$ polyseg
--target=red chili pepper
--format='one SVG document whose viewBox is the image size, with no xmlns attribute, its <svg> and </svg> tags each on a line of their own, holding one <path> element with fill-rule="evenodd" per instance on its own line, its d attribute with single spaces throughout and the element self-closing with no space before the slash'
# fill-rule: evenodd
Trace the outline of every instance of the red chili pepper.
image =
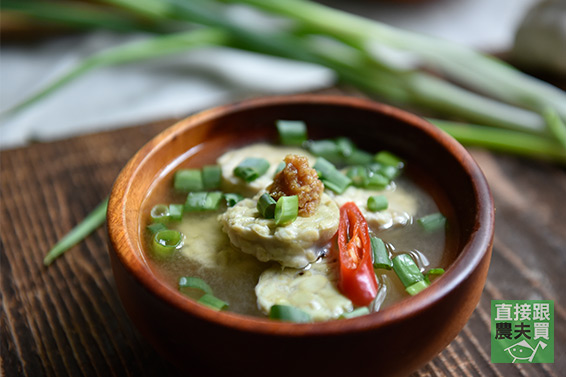
<svg viewBox="0 0 566 377">
<path fill-rule="evenodd" d="M 366 306 L 375 298 L 378 288 L 378 283 L 373 268 L 371 258 L 371 245 L 367 223 L 363 215 L 354 202 L 347 202 L 340 209 L 340 219 L 338 231 L 338 243 L 340 266 L 340 276 L 338 286 L 341 292 L 345 295 L 357 306 Z"/>
</svg>

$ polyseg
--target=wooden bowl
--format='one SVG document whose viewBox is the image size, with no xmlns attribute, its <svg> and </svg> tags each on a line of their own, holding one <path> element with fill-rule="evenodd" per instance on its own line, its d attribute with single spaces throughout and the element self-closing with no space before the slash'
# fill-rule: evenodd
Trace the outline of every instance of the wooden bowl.
<svg viewBox="0 0 566 377">
<path fill-rule="evenodd" d="M 489 187 L 480 169 L 464 148 L 449 136 L 418 117 L 398 109 L 366 100 L 348 97 L 311 95 L 298 95 L 256 99 L 212 109 L 184 119 L 155 137 L 132 158 L 117 178 L 109 201 L 108 220 L 110 254 L 115 280 L 123 305 L 137 328 L 162 356 L 186 371 L 204 375 L 334 376 L 406 375 L 422 366 L 448 345 L 463 327 L 479 301 L 489 266 L 494 228 L 494 209 Z M 192 301 L 158 279 L 145 262 L 140 241 L 139 211 L 152 183 L 180 160 L 180 156 L 197 159 L 207 154 L 217 155 L 225 147 L 274 136 L 274 121 L 278 119 L 302 119 L 309 125 L 309 134 L 315 137 L 348 136 L 367 148 L 385 147 L 417 165 L 442 188 L 455 214 L 459 255 L 443 276 L 423 292 L 373 314 L 352 319 L 310 324 L 283 323 L 226 312 L 216 312 Z"/>
</svg>

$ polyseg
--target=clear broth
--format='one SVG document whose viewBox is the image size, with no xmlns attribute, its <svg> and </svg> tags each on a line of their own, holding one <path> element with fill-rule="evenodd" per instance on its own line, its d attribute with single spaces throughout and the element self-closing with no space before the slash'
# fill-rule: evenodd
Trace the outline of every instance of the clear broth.
<svg viewBox="0 0 566 377">
<path fill-rule="evenodd" d="M 202 278 L 210 285 L 217 297 L 229 303 L 229 311 L 246 315 L 266 317 L 258 308 L 254 289 L 261 273 L 276 262 L 266 263 L 260 262 L 253 256 L 237 251 L 230 250 L 229 239 L 222 231 L 219 223 L 215 218 L 227 208 L 222 206 L 218 211 L 206 212 L 184 213 L 182 224 L 189 225 L 175 227 L 186 235 L 185 245 L 192 245 L 194 250 L 205 248 L 211 248 L 217 251 L 215 257 L 217 265 L 212 267 L 210 259 L 188 258 L 183 251 L 164 261 L 154 258 L 151 251 L 151 236 L 145 227 L 150 223 L 149 214 L 154 205 L 162 203 L 184 203 L 187 195 L 175 193 L 172 188 L 173 172 L 180 168 L 197 168 L 207 164 L 214 164 L 217 158 L 228 150 L 215 150 L 212 154 L 209 148 L 202 147 L 194 154 L 188 153 L 184 161 L 177 160 L 177 165 L 164 169 L 167 173 L 156 181 L 143 203 L 140 218 L 140 235 L 147 263 L 154 273 L 174 289 L 178 289 L 179 278 L 183 276 L 193 276 Z M 427 234 L 415 221 L 403 227 L 395 226 L 386 230 L 370 229 L 370 233 L 382 239 L 393 256 L 402 253 L 410 253 L 414 258 L 423 272 L 431 268 L 448 268 L 457 255 L 458 240 L 453 211 L 440 187 L 436 186 L 434 182 L 410 162 L 401 176 L 395 180 L 397 185 L 416 198 L 418 211 L 413 219 L 435 212 L 442 212 L 448 221 L 447 230 Z M 383 309 L 409 296 L 401 282 L 393 270 L 376 269 L 379 285 L 378 297 L 373 304 L 373 310 Z"/>
</svg>

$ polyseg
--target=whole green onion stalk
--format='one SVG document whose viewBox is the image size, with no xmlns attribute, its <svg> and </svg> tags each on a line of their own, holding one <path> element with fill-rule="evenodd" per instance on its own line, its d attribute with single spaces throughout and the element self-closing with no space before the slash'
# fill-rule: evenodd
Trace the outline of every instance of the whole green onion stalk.
<svg viewBox="0 0 566 377">
<path fill-rule="evenodd" d="M 25 7 L 15 0 L 5 0 L 0 5 L 1 9 L 57 24 L 82 28 L 100 27 L 122 32 L 150 32 L 146 40 L 111 48 L 87 58 L 38 92 L 1 114 L 6 117 L 44 98 L 64 85 L 96 68 L 160 58 L 205 46 L 225 46 L 323 65 L 335 71 L 340 81 L 356 87 L 370 95 L 384 101 L 418 110 L 431 117 L 430 121 L 466 145 L 475 145 L 493 150 L 566 164 L 566 95 L 564 91 L 521 72 L 499 60 L 456 44 L 402 30 L 306 0 L 101 0 L 84 5 L 63 1 L 26 1 Z M 230 12 L 234 5 L 244 6 L 282 19 L 267 30 L 258 30 L 256 25 L 247 25 L 233 18 Z"/>
<path fill-rule="evenodd" d="M 370 50 L 372 43 L 381 44 L 410 53 L 424 64 L 428 68 L 436 69 L 456 80 L 479 91 L 504 101 L 539 111 L 549 106 L 555 108 L 562 119 L 566 118 L 566 94 L 553 86 L 524 74 L 501 61 L 453 43 L 399 29 L 306 0 L 222 0 L 228 3 L 243 3 L 282 16 L 288 17 L 304 25 L 315 33 L 326 34 L 362 49 Z"/>
</svg>

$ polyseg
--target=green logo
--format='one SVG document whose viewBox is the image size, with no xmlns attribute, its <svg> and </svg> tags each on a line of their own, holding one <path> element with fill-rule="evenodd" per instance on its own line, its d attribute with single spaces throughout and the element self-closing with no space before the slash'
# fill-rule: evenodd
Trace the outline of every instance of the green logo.
<svg viewBox="0 0 566 377">
<path fill-rule="evenodd" d="M 491 362 L 496 363 L 554 363 L 554 306 L 552 300 L 491 300 Z"/>
</svg>

